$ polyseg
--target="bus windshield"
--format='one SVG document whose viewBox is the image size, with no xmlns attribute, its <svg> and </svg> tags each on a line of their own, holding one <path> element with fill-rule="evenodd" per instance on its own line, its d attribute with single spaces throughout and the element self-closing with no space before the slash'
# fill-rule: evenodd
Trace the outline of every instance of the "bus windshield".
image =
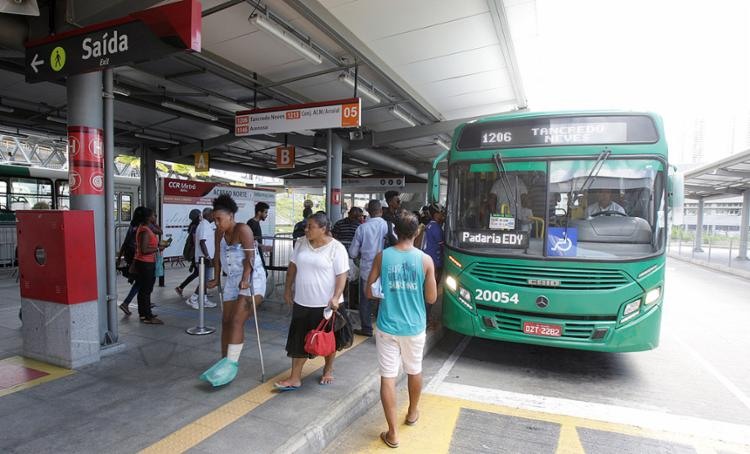
<svg viewBox="0 0 750 454">
<path fill-rule="evenodd" d="M 664 164 L 657 159 L 594 159 L 520 161 L 501 163 L 459 163 L 451 166 L 446 239 L 451 247 L 469 251 L 500 256 L 550 257 L 611 260 L 640 258 L 658 253 L 663 247 L 666 214 Z"/>
</svg>

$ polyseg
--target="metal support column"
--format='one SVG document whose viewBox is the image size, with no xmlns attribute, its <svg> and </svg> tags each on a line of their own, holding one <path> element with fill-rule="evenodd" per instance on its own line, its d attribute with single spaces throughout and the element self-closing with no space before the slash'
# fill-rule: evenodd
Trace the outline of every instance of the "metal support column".
<svg viewBox="0 0 750 454">
<path fill-rule="evenodd" d="M 140 160 L 141 196 L 141 205 L 154 209 L 158 214 L 156 183 L 157 178 L 156 165 L 156 161 L 154 152 L 144 145 L 141 147 Z"/>
<path fill-rule="evenodd" d="M 739 254 L 737 258 L 741 260 L 747 260 L 748 258 L 747 254 L 748 244 L 748 229 L 750 226 L 750 190 L 745 190 L 743 193 L 743 203 L 741 212 L 740 231 L 740 235 Z"/>
<path fill-rule="evenodd" d="M 333 155 L 332 157 L 333 141 L 333 133 L 331 129 L 328 129 L 327 134 L 327 148 L 326 179 L 325 195 L 326 199 L 326 212 L 330 217 L 332 210 L 331 202 L 332 182 L 332 163 Z"/>
<path fill-rule="evenodd" d="M 71 189 L 70 200 L 70 209 L 75 210 L 91 210 L 94 214 L 94 225 L 97 275 L 91 278 L 96 280 L 98 297 L 97 301 L 100 343 L 105 344 L 108 338 L 107 334 L 108 326 L 106 288 L 106 264 L 115 258 L 106 256 L 105 225 L 106 219 L 112 216 L 112 212 L 105 212 L 105 204 L 104 195 L 82 194 L 76 194 Z M 86 127 L 101 130 L 103 125 L 102 75 L 100 71 L 67 77 L 68 127 Z M 73 165 L 68 170 L 73 171 Z M 77 177 L 73 176 L 72 181 Z"/>
<path fill-rule="evenodd" d="M 704 218 L 704 199 L 700 198 L 698 201 L 697 215 L 696 220 L 696 229 L 694 246 L 693 251 L 696 252 L 703 252 L 702 245 L 703 222 Z"/>
<path fill-rule="evenodd" d="M 114 145 L 113 76 L 113 69 L 106 69 L 104 73 L 104 90 L 103 94 L 104 114 L 104 144 L 105 212 L 106 250 L 107 288 L 107 312 L 108 328 L 104 343 L 111 344 L 118 342 L 118 335 L 116 268 L 113 258 L 117 255 L 115 240 L 115 220 L 112 215 L 114 211 L 114 183 L 115 169 L 114 165 L 115 153 Z"/>
<path fill-rule="evenodd" d="M 342 213 L 341 209 L 342 205 L 342 165 L 343 153 L 344 147 L 348 144 L 343 139 L 329 130 L 329 143 L 330 166 L 328 174 L 330 177 L 331 196 L 330 201 L 331 207 L 328 213 L 330 220 L 334 223 L 342 218 Z"/>
</svg>

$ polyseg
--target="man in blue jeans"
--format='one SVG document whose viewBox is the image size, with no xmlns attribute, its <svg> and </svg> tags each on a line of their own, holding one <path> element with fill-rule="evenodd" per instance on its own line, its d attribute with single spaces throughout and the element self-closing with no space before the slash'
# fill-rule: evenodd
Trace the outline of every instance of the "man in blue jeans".
<svg viewBox="0 0 750 454">
<path fill-rule="evenodd" d="M 383 248 L 384 239 L 388 232 L 387 222 L 382 217 L 382 206 L 380 201 L 374 199 L 369 201 L 367 208 L 370 218 L 356 229 L 349 251 L 350 258 L 360 258 L 360 290 L 359 313 L 361 325 L 361 329 L 354 330 L 355 334 L 363 335 L 368 337 L 372 337 L 372 329 L 371 314 L 373 301 L 367 298 L 366 290 L 368 277 L 372 268 L 374 258 Z"/>
</svg>

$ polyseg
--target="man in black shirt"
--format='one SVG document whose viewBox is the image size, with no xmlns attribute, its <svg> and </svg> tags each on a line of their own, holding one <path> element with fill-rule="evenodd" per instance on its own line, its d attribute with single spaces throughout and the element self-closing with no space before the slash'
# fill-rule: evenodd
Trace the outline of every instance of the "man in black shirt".
<svg viewBox="0 0 750 454">
<path fill-rule="evenodd" d="M 267 219 L 270 206 L 264 202 L 258 202 L 255 206 L 255 216 L 247 221 L 247 223 L 253 233 L 254 238 L 257 242 L 258 246 L 258 252 L 260 255 L 264 268 L 266 268 L 265 260 L 262 249 L 263 240 L 262 237 L 262 230 L 260 222 Z"/>
</svg>

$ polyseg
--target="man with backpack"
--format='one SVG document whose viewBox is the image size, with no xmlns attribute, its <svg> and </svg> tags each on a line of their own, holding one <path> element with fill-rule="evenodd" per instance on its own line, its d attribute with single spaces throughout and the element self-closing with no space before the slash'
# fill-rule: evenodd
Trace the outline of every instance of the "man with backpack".
<svg viewBox="0 0 750 454">
<path fill-rule="evenodd" d="M 189 214 L 190 223 L 188 227 L 187 235 L 183 249 L 182 257 L 190 263 L 189 270 L 191 273 L 182 283 L 175 288 L 175 291 L 181 296 L 183 296 L 183 290 L 188 284 L 198 277 L 199 273 L 195 261 L 195 234 L 201 220 L 201 212 L 197 209 L 192 209 Z"/>
</svg>

